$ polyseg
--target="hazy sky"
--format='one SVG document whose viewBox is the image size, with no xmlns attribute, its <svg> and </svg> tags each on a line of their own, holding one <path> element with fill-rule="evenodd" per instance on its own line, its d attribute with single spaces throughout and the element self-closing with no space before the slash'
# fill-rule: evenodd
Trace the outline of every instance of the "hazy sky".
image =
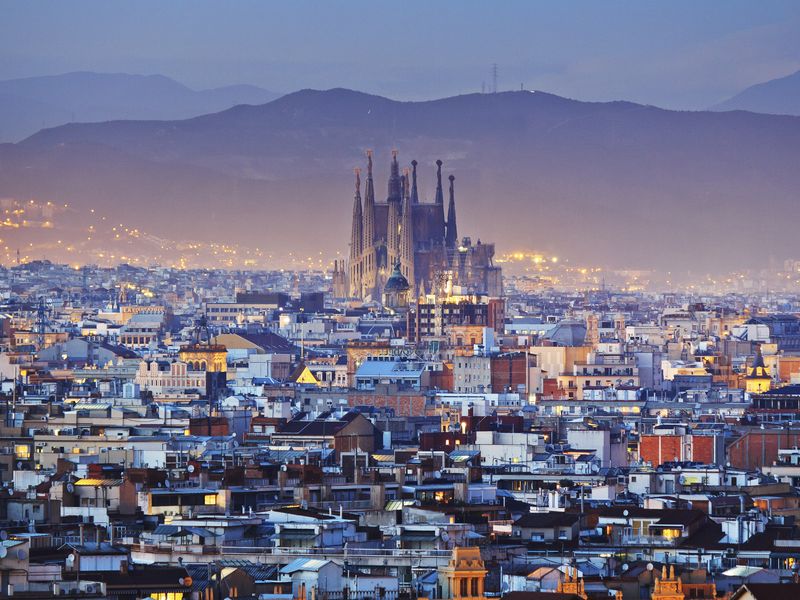
<svg viewBox="0 0 800 600">
<path fill-rule="evenodd" d="M 344 86 L 404 99 L 428 98 L 480 90 L 482 83 L 491 84 L 491 64 L 499 64 L 499 89 L 540 89 L 575 98 L 592 100 L 625 99 L 677 108 L 701 108 L 726 98 L 749 85 L 800 70 L 800 0 L 619 2 L 449 1 L 294 1 L 288 2 L 191 0 L 77 1 L 0 0 L 0 79 L 83 70 L 165 74 L 196 88 L 248 82 L 277 91 Z"/>
</svg>

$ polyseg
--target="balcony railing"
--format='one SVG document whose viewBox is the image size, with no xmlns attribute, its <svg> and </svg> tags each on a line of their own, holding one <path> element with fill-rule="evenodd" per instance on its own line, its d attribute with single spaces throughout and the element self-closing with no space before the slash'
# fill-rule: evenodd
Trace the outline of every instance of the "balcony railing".
<svg viewBox="0 0 800 600">
<path fill-rule="evenodd" d="M 182 553 L 201 553 L 205 555 L 231 555 L 236 554 L 289 555 L 322 555 L 345 559 L 349 557 L 372 558 L 405 557 L 434 558 L 449 559 L 452 555 L 451 550 L 422 549 L 402 549 L 356 548 L 290 547 L 248 546 L 202 546 L 198 544 L 180 545 L 166 542 L 157 544 L 140 543 L 132 545 L 131 551 L 147 552 L 163 554 Z"/>
</svg>

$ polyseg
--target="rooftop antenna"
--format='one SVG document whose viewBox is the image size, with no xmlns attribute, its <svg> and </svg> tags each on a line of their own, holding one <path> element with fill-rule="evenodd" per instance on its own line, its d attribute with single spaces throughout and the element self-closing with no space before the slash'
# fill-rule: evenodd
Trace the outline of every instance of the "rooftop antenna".
<svg viewBox="0 0 800 600">
<path fill-rule="evenodd" d="M 497 85 L 498 77 L 498 67 L 497 63 L 494 63 L 492 67 L 493 90 L 493 93 L 497 93 L 498 89 Z"/>
</svg>

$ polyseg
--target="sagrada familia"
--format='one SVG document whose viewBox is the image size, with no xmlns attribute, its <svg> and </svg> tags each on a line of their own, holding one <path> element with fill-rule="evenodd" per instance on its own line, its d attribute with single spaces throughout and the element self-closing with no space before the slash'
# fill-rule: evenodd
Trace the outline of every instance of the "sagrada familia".
<svg viewBox="0 0 800 600">
<path fill-rule="evenodd" d="M 449 176 L 449 200 L 446 219 L 442 178 L 442 160 L 436 160 L 437 184 L 433 203 L 420 202 L 417 181 L 417 160 L 401 174 L 396 151 L 392 152 L 387 198 L 384 202 L 375 202 L 372 151 L 367 151 L 367 172 L 362 205 L 360 169 L 356 169 L 356 180 L 348 267 L 340 260 L 335 266 L 334 275 L 340 282 L 338 295 L 367 300 L 380 300 L 386 282 L 393 276 L 393 286 L 400 275 L 407 280 L 411 297 L 429 293 L 443 293 L 445 289 L 459 286 L 463 293 L 479 293 L 494 297 L 502 295 L 502 270 L 493 264 L 494 244 L 472 243 L 469 237 L 458 238 L 453 174 Z"/>
</svg>

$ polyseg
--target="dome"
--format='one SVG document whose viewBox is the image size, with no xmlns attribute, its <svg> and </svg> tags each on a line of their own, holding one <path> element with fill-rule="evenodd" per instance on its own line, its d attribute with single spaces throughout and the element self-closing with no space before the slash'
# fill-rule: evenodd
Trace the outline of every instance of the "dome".
<svg viewBox="0 0 800 600">
<path fill-rule="evenodd" d="M 384 288 L 384 292 L 407 292 L 410 288 L 408 281 L 403 275 L 400 270 L 400 265 L 396 264 L 392 273 L 386 282 Z"/>
</svg>

